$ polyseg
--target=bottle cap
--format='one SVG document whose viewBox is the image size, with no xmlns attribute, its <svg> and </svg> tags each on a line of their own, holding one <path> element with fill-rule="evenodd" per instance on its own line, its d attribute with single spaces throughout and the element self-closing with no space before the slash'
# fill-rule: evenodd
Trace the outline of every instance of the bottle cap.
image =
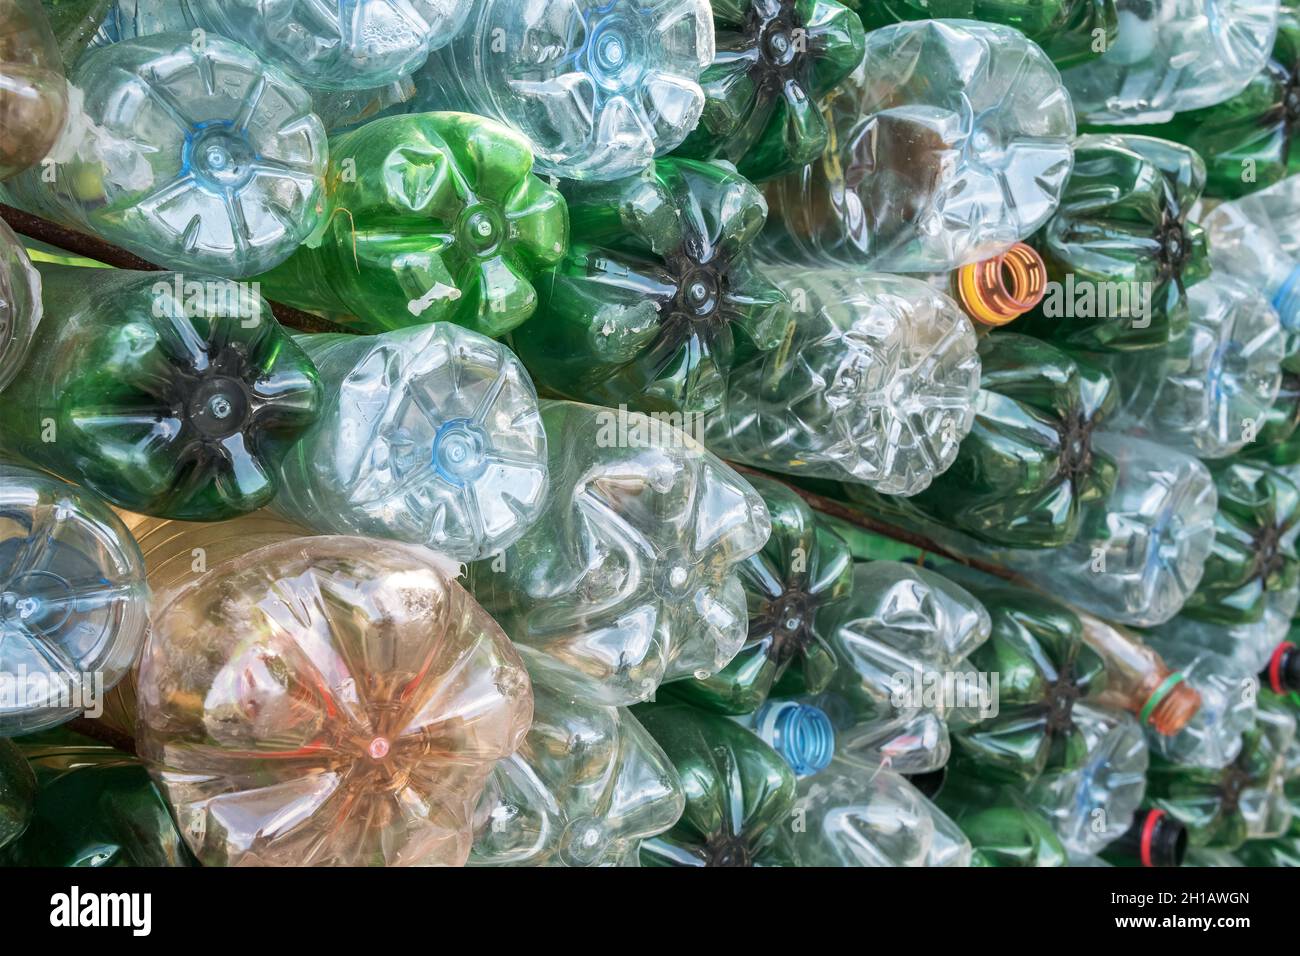
<svg viewBox="0 0 1300 956">
<path fill-rule="evenodd" d="M 1170 816 L 1162 809 L 1148 809 L 1137 814 L 1127 831 L 1107 849 L 1106 854 L 1136 860 L 1145 868 L 1181 866 L 1187 847 L 1188 837 L 1186 827 L 1178 820 Z"/>
<path fill-rule="evenodd" d="M 1166 736 L 1171 736 L 1181 731 L 1198 711 L 1201 704 L 1200 694 L 1186 682 L 1185 676 L 1180 672 L 1174 672 L 1164 679 L 1148 699 L 1141 709 L 1139 716 L 1143 724 L 1149 723 L 1156 732 Z"/>
<path fill-rule="evenodd" d="M 1282 695 L 1300 692 L 1300 649 L 1293 642 L 1283 641 L 1274 649 L 1268 665 L 1261 678 L 1273 692 Z"/>
<path fill-rule="evenodd" d="M 958 297 L 971 318 L 982 324 L 995 327 L 1004 325 L 1036 306 L 1045 295 L 1047 274 L 1045 264 L 1036 250 L 1023 243 L 1018 243 L 1001 255 L 959 268 L 956 276 Z"/>
</svg>

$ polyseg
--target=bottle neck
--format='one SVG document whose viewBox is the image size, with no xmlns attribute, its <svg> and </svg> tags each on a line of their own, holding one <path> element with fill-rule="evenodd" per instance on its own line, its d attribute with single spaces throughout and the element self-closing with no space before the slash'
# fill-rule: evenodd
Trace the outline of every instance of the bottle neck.
<svg viewBox="0 0 1300 956">
<path fill-rule="evenodd" d="M 957 297 L 968 315 L 981 326 L 994 327 L 1005 325 L 1036 306 L 1044 298 L 1047 278 L 1046 267 L 1038 252 L 1024 243 L 1018 243 L 1001 255 L 961 267 L 957 270 L 954 281 Z"/>
<path fill-rule="evenodd" d="M 800 778 L 820 772 L 828 766 L 834 754 L 835 734 L 830 720 L 820 708 L 791 701 L 766 703 L 755 715 L 754 732 L 778 753 Z"/>
<path fill-rule="evenodd" d="M 1289 331 L 1293 331 L 1300 327 L 1300 264 L 1297 264 L 1291 271 L 1273 295 L 1271 302 L 1273 307 L 1277 312 L 1284 328 Z"/>
<path fill-rule="evenodd" d="M 1262 683 L 1275 693 L 1281 695 L 1300 693 L 1300 649 L 1293 642 L 1283 641 L 1275 648 L 1265 669 L 1260 676 Z"/>
<path fill-rule="evenodd" d="M 1148 868 L 1181 866 L 1186 851 L 1188 838 L 1185 826 L 1162 809 L 1150 809 L 1138 813 L 1128 830 L 1113 845 L 1111 852 L 1128 860 L 1133 860 Z"/>
</svg>

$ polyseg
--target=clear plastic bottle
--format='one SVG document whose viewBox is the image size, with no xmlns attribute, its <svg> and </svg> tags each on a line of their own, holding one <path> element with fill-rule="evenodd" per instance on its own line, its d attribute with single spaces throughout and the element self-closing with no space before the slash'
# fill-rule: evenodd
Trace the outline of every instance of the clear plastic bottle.
<svg viewBox="0 0 1300 956">
<path fill-rule="evenodd" d="M 96 41 L 102 44 L 168 31 L 207 30 L 248 46 L 264 59 L 280 67 L 304 86 L 333 90 L 376 88 L 412 73 L 423 64 L 431 50 L 448 42 L 461 26 L 470 9 L 469 0 L 354 0 L 329 6 L 308 0 L 284 0 L 270 4 L 257 0 L 117 0 Z"/>
<path fill-rule="evenodd" d="M 1162 446 L 1131 437 L 1102 432 L 1093 437 L 1093 446 L 1113 459 L 1117 466 L 1115 486 L 1107 498 L 1090 504 L 1081 519 L 1081 530 L 1074 542 L 1057 549 L 998 551 L 995 558 L 1044 589 L 1090 613 L 1135 626 L 1154 626 L 1175 616 L 1199 584 L 1215 538 L 1216 490 L 1209 472 L 1200 461 Z"/>
<path fill-rule="evenodd" d="M 831 145 L 819 160 L 767 186 L 772 211 L 771 250 L 815 265 L 837 260 L 889 272 L 939 273 L 995 255 L 1034 232 L 1055 210 L 1072 165 L 1069 141 L 1075 132 L 1075 115 L 1056 68 L 1038 46 L 1010 27 L 967 20 L 930 20 L 885 26 L 866 35 L 866 55 L 855 72 L 819 104 L 832 133 Z"/>
<path fill-rule="evenodd" d="M 145 557 L 154 594 L 152 630 L 135 679 L 139 704 L 136 742 L 193 853 L 205 865 L 462 865 L 471 851 L 473 808 L 496 761 L 516 751 L 532 719 L 532 693 L 528 674 L 505 634 L 454 580 L 446 559 L 416 546 L 348 536 L 306 537 L 286 521 L 257 515 L 218 524 L 189 524 L 129 516 Z"/>
<path fill-rule="evenodd" d="M 43 315 L 40 275 L 32 265 L 25 249 L 6 223 L 0 220 L 0 393 L 18 372 L 26 359 L 28 348 Z"/>
<path fill-rule="evenodd" d="M 784 837 L 801 866 L 828 867 L 969 867 L 972 847 L 957 825 L 899 774 L 838 756 L 826 769 L 800 782 L 793 810 L 804 826 L 788 830 Z"/>
<path fill-rule="evenodd" d="M 536 145 L 539 170 L 570 179 L 618 179 L 647 166 L 655 156 L 670 152 L 697 125 L 705 101 L 699 78 L 715 57 L 713 19 L 707 0 L 677 0 L 647 7 L 632 0 L 542 0 L 521 5 L 515 0 L 466 0 L 472 8 L 464 29 L 417 74 L 416 109 L 456 109 L 492 117 L 522 132 Z"/>
<path fill-rule="evenodd" d="M 512 637 L 536 674 L 556 690 L 593 702 L 618 706 L 651 699 L 662 682 L 690 676 L 705 677 L 724 667 L 743 645 L 747 631 L 747 603 L 736 565 L 760 550 L 770 534 L 770 518 L 761 498 L 742 478 L 688 435 L 660 419 L 625 410 L 546 400 L 540 404 L 547 437 L 551 489 L 544 513 L 510 549 L 470 567 L 470 589 Z"/>
<path fill-rule="evenodd" d="M 67 90 L 63 75 L 63 65 L 56 41 L 39 0 L 0 0 L 0 181 L 5 179 L 39 162 L 48 153 L 65 121 L 67 108 Z"/>
<path fill-rule="evenodd" d="M 220 520 L 265 506 L 276 493 L 278 464 L 292 443 L 318 415 L 321 391 L 313 363 L 274 320 L 265 302 L 245 285 L 209 276 L 96 269 L 40 263 L 46 320 L 38 325 L 25 362 L 1 396 L 11 412 L 0 417 L 0 441 L 8 450 L 82 485 L 122 508 L 188 520 Z"/>
<path fill-rule="evenodd" d="M 1278 0 L 1116 0 L 1119 25 L 1118 36 L 1099 59 L 1067 69 L 1062 76 L 1081 118 L 1093 124 L 1161 123 L 1170 120 L 1174 114 L 1220 103 L 1240 93 L 1268 61 L 1278 24 Z"/>
<path fill-rule="evenodd" d="M 1188 288 L 1189 322 L 1187 329 L 1163 348 L 1098 356 L 1119 384 L 1122 400 L 1108 428 L 1145 438 L 1197 457 L 1213 459 L 1232 455 L 1254 440 L 1259 423 L 1277 396 L 1286 344 L 1278 317 L 1268 301 L 1247 285 L 1232 278 L 1217 274 Z"/>
<path fill-rule="evenodd" d="M 1069 852 L 1095 854 L 1124 834 L 1131 825 L 1145 793 L 1149 755 L 1142 728 L 1131 715 L 1081 703 L 1073 708 L 1071 718 L 1087 755 L 1082 763 L 1074 767 L 1047 770 L 1028 787 L 1027 799 L 1049 819 L 1062 843 Z"/>
<path fill-rule="evenodd" d="M 960 443 L 971 429 L 980 374 L 976 335 L 970 321 L 952 300 L 918 279 L 837 268 L 810 269 L 770 266 L 767 271 L 789 300 L 796 320 L 792 337 L 779 348 L 756 354 L 732 367 L 722 409 L 706 421 L 706 443 L 729 459 L 797 475 L 863 483 L 884 494 L 913 495 L 923 490 L 955 461 Z"/>
<path fill-rule="evenodd" d="M 547 488 L 547 446 L 534 388 L 522 366 L 504 345 L 450 323 L 435 323 L 371 336 L 328 334 L 294 336 L 319 371 L 323 394 L 321 416 L 288 451 L 278 470 L 279 489 L 271 508 L 304 526 L 331 533 L 368 535 L 422 544 L 455 559 L 469 561 L 486 557 L 513 544 L 542 512 Z"/>
<path fill-rule="evenodd" d="M 11 688 L 0 708 L 0 736 L 26 734 L 71 720 L 84 710 L 93 712 L 102 705 L 104 693 L 115 685 L 135 662 L 149 625 L 148 592 L 139 548 L 119 518 L 97 498 L 79 488 L 40 472 L 0 463 L 0 670 L 8 679 Z"/>
<path fill-rule="evenodd" d="M 475 841 L 468 865 L 637 866 L 641 840 L 660 834 L 675 825 L 685 809 L 681 782 L 664 752 L 628 710 L 576 700 L 534 682 L 534 713 L 531 729 L 518 750 L 495 766 L 476 810 Z"/>
<path fill-rule="evenodd" d="M 75 88 L 66 125 L 43 167 L 29 169 L 4 185 L 12 202 L 28 210 L 96 234 L 143 257 L 169 267 L 232 277 L 250 276 L 267 270 L 288 256 L 315 228 L 324 206 L 323 191 L 327 154 L 324 130 L 305 91 L 278 69 L 262 62 L 250 51 L 217 35 L 209 36 L 197 50 L 189 34 L 159 34 L 91 51 L 79 61 L 68 79 Z"/>
</svg>

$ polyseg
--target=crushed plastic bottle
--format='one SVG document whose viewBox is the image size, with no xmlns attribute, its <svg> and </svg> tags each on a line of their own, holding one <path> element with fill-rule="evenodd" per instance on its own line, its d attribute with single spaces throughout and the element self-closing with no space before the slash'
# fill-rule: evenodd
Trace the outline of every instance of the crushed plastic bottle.
<svg viewBox="0 0 1300 956">
<path fill-rule="evenodd" d="M 1267 62 L 1278 26 L 1278 0 L 1116 0 L 1119 25 L 1117 41 L 1109 45 L 1099 59 L 1064 70 L 1063 78 L 1080 117 L 1092 124 L 1164 123 L 1176 114 L 1217 104 L 1240 93 Z"/>
<path fill-rule="evenodd" d="M 545 0 L 521 5 L 515 0 L 467 0 L 472 8 L 464 29 L 417 73 L 416 109 L 458 109 L 494 118 L 521 132 L 535 144 L 539 170 L 570 179 L 617 179 L 635 172 L 678 145 L 698 122 L 705 101 L 699 80 L 715 57 L 712 11 L 706 0 L 677 0 L 648 7 L 633 0 Z"/>
<path fill-rule="evenodd" d="M 796 794 L 796 777 L 784 760 L 757 736 L 726 717 L 697 710 L 683 704 L 639 705 L 633 713 L 661 746 L 684 783 L 685 809 L 679 822 L 666 832 L 641 842 L 640 862 L 644 866 L 731 867 L 799 865 L 782 833 L 790 823 Z"/>
<path fill-rule="evenodd" d="M 1051 822 L 1028 803 L 1016 788 L 990 783 L 964 773 L 949 772 L 936 804 L 960 827 L 972 846 L 971 866 L 980 867 L 1035 867 L 1054 868 L 1068 865 L 1067 851 L 1055 833 Z"/>
<path fill-rule="evenodd" d="M 792 489 L 772 479 L 752 474 L 746 480 L 761 495 L 771 518 L 771 534 L 762 550 L 737 566 L 748 602 L 748 633 L 745 645 L 726 667 L 706 679 L 677 681 L 665 688 L 663 693 L 708 710 L 732 715 L 755 712 L 769 697 L 815 694 L 825 689 L 835 673 L 838 661 L 821 625 L 831 608 L 849 600 L 853 585 L 854 565 L 846 543 Z"/>
<path fill-rule="evenodd" d="M 561 865 L 566 866 L 638 865 L 641 840 L 661 834 L 677 823 L 685 807 L 681 782 L 664 752 L 628 710 L 578 701 L 535 682 L 533 726 L 516 752 L 495 766 L 475 812 L 475 839 L 468 865 L 499 866 Z"/>
<path fill-rule="evenodd" d="M 691 676 L 702 679 L 726 666 L 744 643 L 747 632 L 746 596 L 736 566 L 763 548 L 771 522 L 762 500 L 737 474 L 683 432 L 655 417 L 574 403 L 545 401 L 540 404 L 547 438 L 551 490 L 544 513 L 512 547 L 470 567 L 470 589 L 516 643 L 540 682 L 588 702 L 620 706 L 652 698 L 661 683 Z"/>
<path fill-rule="evenodd" d="M 1234 454 L 1255 438 L 1257 424 L 1276 400 L 1282 377 L 1281 365 L 1286 345 L 1278 317 L 1268 301 L 1245 284 L 1226 276 L 1216 275 L 1188 288 L 1189 327 L 1163 348 L 1099 356 L 1100 361 L 1118 383 L 1123 399 L 1107 427 L 1157 442 L 1203 459 L 1222 458 Z"/>
<path fill-rule="evenodd" d="M 1128 831 L 1145 794 L 1149 753 L 1142 729 L 1131 715 L 1106 710 L 1085 703 L 1074 707 L 1070 718 L 1074 726 L 1075 739 L 1081 746 L 1082 760 L 1076 767 L 1046 770 L 1028 789 L 1026 797 L 1052 824 L 1064 847 L 1071 853 L 1097 853 Z"/>
<path fill-rule="evenodd" d="M 16 746 L 6 739 L 0 738 L 0 850 L 22 835 L 30 824 L 37 787 L 33 771 L 25 758 Z"/>
<path fill-rule="evenodd" d="M 885 764 L 902 773 L 923 773 L 943 767 L 950 753 L 949 720 L 960 715 L 987 716 L 998 706 L 993 688 L 981 685 L 966 658 L 988 639 L 991 626 L 989 614 L 967 590 L 933 571 L 895 561 L 869 561 L 855 565 L 851 598 L 824 610 L 817 623 L 837 658 L 837 670 L 825 691 L 802 699 L 826 711 L 835 729 L 837 751 L 872 766 Z"/>
<path fill-rule="evenodd" d="M 100 706 L 104 693 L 115 685 L 135 662 L 149 624 L 147 587 L 140 551 L 121 521 L 97 497 L 41 472 L 0 463 L 0 671 L 11 685 L 0 708 L 0 737 L 27 734 L 65 722 Z"/>
<path fill-rule="evenodd" d="M 309 0 L 285 0 L 271 4 L 250 0 L 117 0 L 96 39 L 101 44 L 168 31 L 209 31 L 245 45 L 269 62 L 275 64 L 304 86 L 335 90 L 362 89 L 381 86 L 408 75 L 423 65 L 430 51 L 448 42 L 461 27 L 471 8 L 467 0 L 356 0 L 329 6 Z"/>
<path fill-rule="evenodd" d="M 47 320 L 38 325 L 24 365 L 2 394 L 11 413 L 0 417 L 0 441 L 9 451 L 83 485 L 116 505 L 136 511 L 189 520 L 219 520 L 259 508 L 269 502 L 277 489 L 276 468 L 294 440 L 317 418 L 321 390 L 313 364 L 276 322 L 265 302 L 248 288 L 221 278 L 165 273 L 97 270 L 41 263 L 40 269 Z"/>
<path fill-rule="evenodd" d="M 0 0 L 0 181 L 38 163 L 48 154 L 65 122 L 68 96 L 59 49 L 39 0 Z"/>
<path fill-rule="evenodd" d="M 578 183 L 565 186 L 576 242 L 558 267 L 539 282 L 539 313 L 514 333 L 511 343 L 540 386 L 572 399 L 637 410 L 681 413 L 680 425 L 693 428 L 696 416 L 716 408 L 723 398 L 731 369 L 738 356 L 769 353 L 788 342 L 792 320 L 784 296 L 754 267 L 750 248 L 763 226 L 768 209 L 755 186 L 722 165 L 667 158 L 639 174 L 611 183 Z"/>
<path fill-rule="evenodd" d="M 505 634 L 453 579 L 446 558 L 414 546 L 348 536 L 304 537 L 279 519 L 250 516 L 213 526 L 133 518 L 154 589 L 153 627 L 136 675 L 139 708 L 136 741 L 191 850 L 203 865 L 463 865 L 471 849 L 473 808 L 496 761 L 516 751 L 532 719 L 532 696 L 528 674 Z"/>
<path fill-rule="evenodd" d="M 1175 637 L 1148 634 L 1143 641 L 1164 660 L 1167 666 L 1175 670 L 1200 697 L 1200 708 L 1180 731 L 1170 736 L 1148 731 L 1147 739 L 1152 752 L 1180 765 L 1220 769 L 1236 760 L 1242 748 L 1242 734 L 1252 726 L 1256 717 L 1256 697 L 1259 686 L 1253 669 Z"/>
<path fill-rule="evenodd" d="M 30 343 L 43 316 L 40 275 L 32 265 L 22 244 L 6 224 L 0 219 L 0 393 L 24 365 Z"/>
<path fill-rule="evenodd" d="M 899 774 L 838 756 L 826 769 L 800 782 L 793 810 L 802 827 L 783 829 L 783 837 L 801 866 L 830 867 L 969 867 L 972 847 L 957 825 Z"/>
<path fill-rule="evenodd" d="M 1094 430 L 1104 426 L 1118 402 L 1117 389 L 1109 376 L 1094 364 L 1072 356 L 1046 342 L 1010 332 L 985 336 L 979 341 L 980 389 L 974 401 L 974 421 L 951 466 L 920 494 L 906 499 L 877 494 L 862 486 L 845 483 L 844 495 L 879 514 L 914 524 L 935 523 L 988 545 L 1021 548 L 1050 548 L 1068 544 L 1077 538 L 1086 506 L 1104 500 L 1115 484 L 1115 461 L 1092 443 Z"/>
<path fill-rule="evenodd" d="M 970 321 L 951 299 L 917 279 L 842 268 L 810 269 L 772 267 L 770 271 L 783 295 L 790 297 L 795 326 L 779 348 L 755 353 L 732 369 L 722 408 L 705 422 L 706 443 L 729 459 L 795 475 L 863 483 L 883 494 L 913 495 L 922 491 L 957 458 L 959 446 L 973 425 L 980 373 L 976 336 Z"/>
<path fill-rule="evenodd" d="M 712 4 L 717 53 L 699 81 L 706 97 L 698 124 L 677 150 L 675 154 L 699 159 L 722 158 L 736 165 L 740 173 L 755 183 L 784 174 L 820 159 L 831 137 L 818 101 L 833 91 L 860 62 L 866 46 L 861 22 L 851 10 L 832 0 L 742 0 Z"/>
<path fill-rule="evenodd" d="M 279 267 L 258 277 L 269 296 L 295 306 L 325 312 L 360 332 L 377 332 L 434 321 L 452 321 L 492 337 L 506 333 L 531 315 L 537 303 L 535 275 L 558 261 L 567 248 L 569 226 L 561 194 L 532 175 L 533 152 L 526 139 L 488 119 L 457 113 L 429 113 L 378 119 L 330 139 L 325 225 Z"/>
<path fill-rule="evenodd" d="M 812 265 L 838 261 L 889 272 L 942 272 L 995 255 L 1033 233 L 1055 210 L 1071 168 L 1070 138 L 1075 134 L 1074 112 L 1055 67 L 1037 46 L 1011 27 L 964 20 L 931 20 L 890 25 L 867 34 L 865 58 L 849 78 L 820 103 L 834 144 L 813 164 L 767 185 L 772 210 L 771 253 Z"/>
<path fill-rule="evenodd" d="M 367 535 L 421 544 L 458 560 L 471 561 L 486 557 L 512 545 L 543 512 L 547 486 L 547 445 L 533 386 L 519 362 L 502 344 L 455 325 L 436 323 L 370 336 L 333 334 L 299 335 L 294 338 L 318 369 L 323 392 L 322 415 L 287 452 L 277 472 L 279 491 L 271 507 L 305 527 L 332 533 Z"/>
<path fill-rule="evenodd" d="M 1087 135 L 1074 142 L 1074 165 L 1057 211 L 1031 241 L 1043 256 L 1050 282 L 1040 307 L 1017 321 L 1017 330 L 1084 351 L 1127 351 L 1159 347 L 1178 337 L 1187 324 L 1186 290 L 1210 274 L 1204 229 L 1187 217 L 1204 189 L 1205 169 L 1199 155 L 1184 146 L 1143 135 Z"/>
<path fill-rule="evenodd" d="M 213 34 L 196 50 L 189 33 L 140 38 L 91 51 L 79 61 L 68 79 L 75 88 L 67 123 L 48 158 L 52 163 L 28 170 L 3 185 L 10 203 L 99 236 L 145 258 L 173 268 L 233 277 L 251 276 L 277 265 L 313 232 L 323 211 L 327 149 L 323 127 L 312 111 L 309 95 L 291 79 L 239 45 Z"/>
</svg>

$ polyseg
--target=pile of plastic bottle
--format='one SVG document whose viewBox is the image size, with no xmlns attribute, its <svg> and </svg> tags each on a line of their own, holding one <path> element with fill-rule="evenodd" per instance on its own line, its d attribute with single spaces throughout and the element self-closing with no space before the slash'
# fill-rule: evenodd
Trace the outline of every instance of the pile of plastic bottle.
<svg viewBox="0 0 1300 956">
<path fill-rule="evenodd" d="M 0 297 L 0 863 L 5 865 L 1300 866 L 1300 552 L 1300 0 L 426 0 L 0 0 Z"/>
</svg>

